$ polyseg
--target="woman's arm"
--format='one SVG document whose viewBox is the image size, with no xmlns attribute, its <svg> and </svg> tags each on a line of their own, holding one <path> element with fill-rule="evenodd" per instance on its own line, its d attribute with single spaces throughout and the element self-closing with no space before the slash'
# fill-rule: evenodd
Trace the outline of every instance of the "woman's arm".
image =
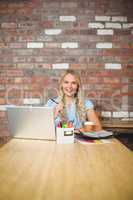
<svg viewBox="0 0 133 200">
<path fill-rule="evenodd" d="M 95 131 L 98 131 L 102 129 L 102 126 L 100 121 L 95 111 L 93 110 L 95 109 L 88 109 L 87 112 L 87 119 L 88 121 L 92 121 L 95 122 Z"/>
</svg>

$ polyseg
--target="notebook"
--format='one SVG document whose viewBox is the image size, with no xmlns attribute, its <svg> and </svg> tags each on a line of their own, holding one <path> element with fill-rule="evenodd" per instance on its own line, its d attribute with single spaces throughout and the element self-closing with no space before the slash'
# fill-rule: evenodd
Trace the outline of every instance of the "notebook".
<svg viewBox="0 0 133 200">
<path fill-rule="evenodd" d="M 54 120 L 53 109 L 49 107 L 44 107 L 32 106 L 34 107 L 28 106 L 7 106 L 7 111 L 9 126 L 10 131 L 13 137 L 17 138 L 38 139 L 55 140 L 55 129 Z"/>
<path fill-rule="evenodd" d="M 113 136 L 113 132 L 112 131 L 100 130 L 101 131 L 89 132 L 80 132 L 80 134 L 86 137 L 95 138 L 99 139 L 100 138 L 106 138 L 110 136 Z"/>
</svg>

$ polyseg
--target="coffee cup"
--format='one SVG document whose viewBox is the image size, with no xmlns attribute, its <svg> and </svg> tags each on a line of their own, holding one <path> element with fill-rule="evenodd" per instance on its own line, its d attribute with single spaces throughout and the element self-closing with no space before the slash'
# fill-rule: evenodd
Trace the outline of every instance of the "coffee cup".
<svg viewBox="0 0 133 200">
<path fill-rule="evenodd" d="M 94 131 L 95 126 L 95 122 L 89 121 L 85 121 L 83 127 L 83 128 L 85 132 L 89 132 Z"/>
</svg>

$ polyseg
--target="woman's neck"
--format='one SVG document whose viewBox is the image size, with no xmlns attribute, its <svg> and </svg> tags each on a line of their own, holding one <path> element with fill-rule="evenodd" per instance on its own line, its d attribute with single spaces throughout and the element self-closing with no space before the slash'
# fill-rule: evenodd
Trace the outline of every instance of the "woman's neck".
<svg viewBox="0 0 133 200">
<path fill-rule="evenodd" d="M 69 105 L 73 103 L 75 99 L 74 97 L 65 96 L 65 101 L 67 105 Z"/>
</svg>

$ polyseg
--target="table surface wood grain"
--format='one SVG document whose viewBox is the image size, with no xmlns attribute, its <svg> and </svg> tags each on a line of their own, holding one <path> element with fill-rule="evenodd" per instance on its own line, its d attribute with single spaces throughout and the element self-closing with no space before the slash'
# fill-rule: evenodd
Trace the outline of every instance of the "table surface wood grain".
<svg viewBox="0 0 133 200">
<path fill-rule="evenodd" d="M 115 139 L 112 139 L 110 144 L 87 144 L 87 145 L 78 143 L 70 144 L 57 144 L 53 141 L 13 139 L 2 147 L 0 149 L 0 199 L 5 200 L 74 200 L 72 199 L 81 200 L 132 200 L 133 198 L 133 155 L 131 151 Z"/>
</svg>

